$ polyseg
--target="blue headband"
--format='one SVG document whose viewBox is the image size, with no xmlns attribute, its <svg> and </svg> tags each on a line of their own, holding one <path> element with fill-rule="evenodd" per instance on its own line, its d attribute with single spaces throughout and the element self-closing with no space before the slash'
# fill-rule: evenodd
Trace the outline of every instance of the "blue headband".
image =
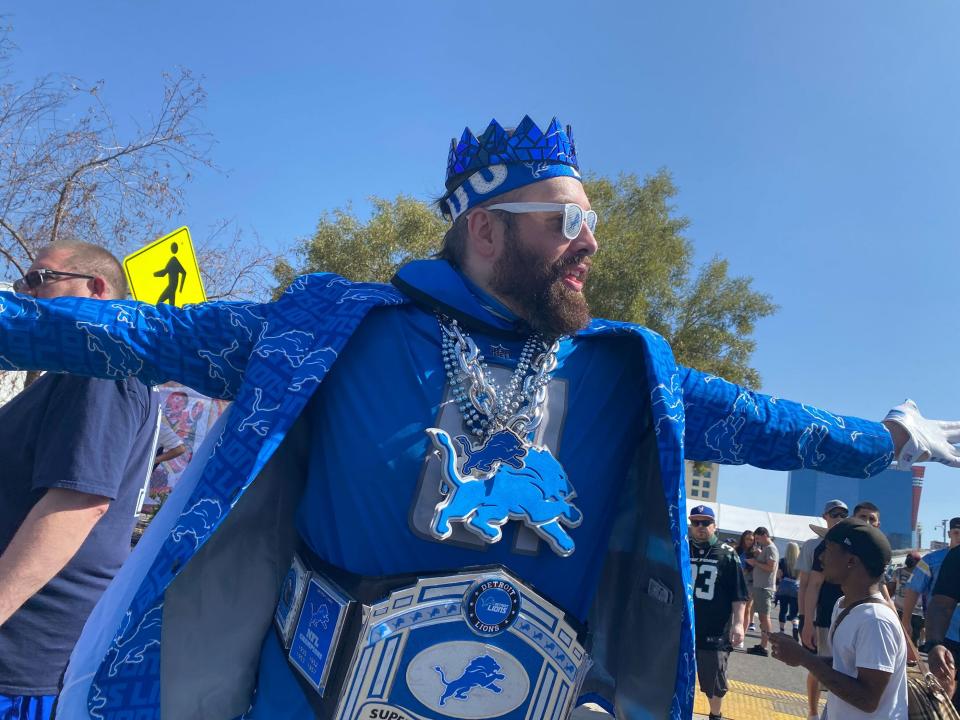
<svg viewBox="0 0 960 720">
<path fill-rule="evenodd" d="M 527 115 L 510 135 L 493 119 L 479 139 L 466 127 L 459 142 L 452 140 L 448 158 L 446 192 L 440 203 L 443 214 L 453 220 L 469 209 L 491 198 L 532 183 L 555 177 L 572 177 L 580 180 L 580 174 L 571 129 L 568 125 L 565 132 L 555 117 L 545 133 Z"/>
</svg>

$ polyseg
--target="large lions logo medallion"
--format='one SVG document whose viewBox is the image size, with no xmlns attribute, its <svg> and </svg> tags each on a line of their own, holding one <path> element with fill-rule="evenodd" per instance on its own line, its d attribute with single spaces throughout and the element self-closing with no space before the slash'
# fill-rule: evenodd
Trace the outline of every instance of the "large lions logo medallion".
<svg viewBox="0 0 960 720">
<path fill-rule="evenodd" d="M 440 541 L 449 538 L 453 531 L 451 523 L 455 521 L 488 543 L 496 543 L 502 538 L 502 526 L 511 519 L 521 521 L 549 544 L 556 553 L 565 557 L 574 553 L 575 545 L 566 528 L 577 527 L 582 521 L 581 511 L 570 502 L 576 494 L 563 468 L 547 448 L 532 446 L 509 430 L 499 430 L 478 447 L 472 446 L 465 436 L 456 436 L 459 453 L 448 432 L 428 427 L 427 431 L 441 457 L 441 474 L 447 487 L 446 496 L 436 507 L 430 532 Z"/>
</svg>

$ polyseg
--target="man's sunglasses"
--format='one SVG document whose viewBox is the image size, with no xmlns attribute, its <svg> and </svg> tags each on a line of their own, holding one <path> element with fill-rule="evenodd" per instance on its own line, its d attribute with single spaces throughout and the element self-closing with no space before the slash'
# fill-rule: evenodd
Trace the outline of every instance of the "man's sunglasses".
<svg viewBox="0 0 960 720">
<path fill-rule="evenodd" d="M 68 278 L 95 279 L 95 276 L 84 274 L 73 273 L 42 268 L 37 270 L 32 270 L 28 272 L 20 279 L 16 280 L 13 284 L 13 289 L 17 292 L 22 292 L 35 289 L 45 284 L 59 279 Z"/>
<path fill-rule="evenodd" d="M 837 509 L 838 510 L 833 510 L 828 513 L 828 516 L 832 518 L 848 518 L 848 511 Z"/>
<path fill-rule="evenodd" d="M 690 520 L 690 524 L 695 527 L 708 527 L 713 524 L 714 524 L 714 520 Z"/>
<path fill-rule="evenodd" d="M 486 210 L 500 210 L 517 214 L 541 212 L 563 212 L 563 233 L 565 238 L 569 240 L 575 240 L 580 234 L 583 225 L 585 224 L 591 233 L 595 232 L 598 220 L 597 213 L 593 210 L 586 211 L 575 203 L 518 202 L 502 203 L 486 206 Z"/>
</svg>

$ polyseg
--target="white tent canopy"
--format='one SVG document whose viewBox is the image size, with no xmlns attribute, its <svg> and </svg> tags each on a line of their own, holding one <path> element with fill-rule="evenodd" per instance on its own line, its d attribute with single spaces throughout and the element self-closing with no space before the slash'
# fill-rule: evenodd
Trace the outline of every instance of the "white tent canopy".
<svg viewBox="0 0 960 720">
<path fill-rule="evenodd" d="M 812 524 L 825 527 L 825 521 L 819 516 L 794 515 L 747 508 L 727 504 L 708 502 L 699 502 L 695 499 L 687 498 L 688 511 L 697 505 L 709 506 L 716 514 L 719 533 L 722 538 L 738 536 L 745 530 L 753 530 L 761 526 L 766 527 L 780 549 L 783 550 L 787 542 L 793 541 L 801 544 L 817 535 L 808 527 Z"/>
</svg>

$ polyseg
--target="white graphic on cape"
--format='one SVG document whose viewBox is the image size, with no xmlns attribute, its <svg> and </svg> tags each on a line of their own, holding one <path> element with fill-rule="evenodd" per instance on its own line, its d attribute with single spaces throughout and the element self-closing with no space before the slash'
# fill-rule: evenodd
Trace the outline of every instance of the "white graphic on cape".
<svg viewBox="0 0 960 720">
<path fill-rule="evenodd" d="M 14 363 L 4 356 L 0 354 L 0 369 L 5 370 L 16 370 L 18 369 Z"/>
<path fill-rule="evenodd" d="M 445 499 L 436 506 L 432 529 L 434 536 L 441 540 L 449 538 L 454 533 L 450 522 L 457 522 L 489 544 L 502 539 L 502 526 L 512 519 L 521 521 L 549 544 L 556 553 L 564 557 L 572 554 L 575 548 L 573 540 L 563 527 L 578 527 L 582 520 L 582 514 L 571 501 L 576 495 L 563 468 L 547 448 L 527 447 L 521 461 L 499 460 L 491 464 L 489 472 L 481 477 L 461 474 L 457 468 L 457 452 L 448 432 L 429 427 L 427 431 L 440 454 L 442 476 L 448 487 Z M 469 452 L 465 466 L 475 461 L 476 467 L 484 468 L 484 459 L 479 457 L 485 450 L 486 446 Z M 467 441 L 458 437 L 462 447 Z M 497 441 L 495 436 L 490 439 L 490 445 Z"/>
<path fill-rule="evenodd" d="M 399 304 L 402 300 L 394 290 L 365 287 L 349 289 L 341 298 L 337 300 L 337 304 L 341 304 L 346 301 L 359 301 L 380 300 L 385 302 L 382 304 Z"/>
<path fill-rule="evenodd" d="M 219 500 L 206 498 L 198 501 L 183 513 L 178 520 L 178 525 L 170 532 L 170 537 L 173 542 L 179 543 L 185 537 L 189 536 L 193 538 L 195 548 L 199 548 L 200 543 L 207 537 L 223 514 Z"/>
<path fill-rule="evenodd" d="M 170 329 L 162 318 L 154 314 L 146 312 L 144 306 L 134 305 L 126 305 L 118 303 L 111 303 L 111 307 L 117 310 L 116 321 L 131 328 L 135 327 L 137 323 L 137 316 L 145 324 L 148 330 L 165 334 L 170 334 Z M 155 312 L 151 305 L 150 307 L 151 311 Z"/>
<path fill-rule="evenodd" d="M 704 383 L 708 384 L 715 381 L 720 381 L 726 384 L 731 384 L 726 379 L 715 375 L 707 374 L 702 377 Z"/>
<path fill-rule="evenodd" d="M 162 626 L 162 605 L 157 605 L 149 610 L 140 620 L 135 630 L 128 635 L 125 629 L 121 630 L 119 637 L 111 646 L 110 653 L 116 653 L 109 663 L 108 676 L 112 677 L 117 674 L 121 665 L 128 664 L 132 665 L 139 664 L 143 661 L 146 650 L 153 646 L 160 644 L 158 633 L 155 629 Z M 132 614 L 128 611 L 126 615 L 126 623 L 129 624 Z"/>
<path fill-rule="evenodd" d="M 284 294 L 292 294 L 303 291 L 305 290 L 310 281 L 310 276 L 299 276 L 291 283 L 285 291 Z M 331 282 L 326 284 L 330 287 L 333 283 Z"/>
<path fill-rule="evenodd" d="M 826 425 L 811 424 L 801 435 L 798 441 L 798 455 L 802 468 L 818 468 L 827 456 L 819 451 L 821 445 L 829 435 L 829 430 Z"/>
<path fill-rule="evenodd" d="M 336 351 L 329 347 L 324 347 L 313 350 L 311 347 L 315 341 L 314 334 L 301 330 L 289 330 L 275 336 L 262 335 L 253 353 L 263 358 L 267 358 L 273 354 L 281 354 L 291 367 L 299 368 L 306 364 L 315 365 L 321 365 L 326 371 L 336 358 Z"/>
<path fill-rule="evenodd" d="M 682 388 L 678 373 L 671 374 L 669 385 L 662 383 L 658 384 L 651 392 L 651 401 L 653 414 L 656 418 L 655 428 L 656 434 L 660 435 L 660 425 L 664 420 L 675 423 L 682 424 L 685 416 L 682 396 Z"/>
<path fill-rule="evenodd" d="M 736 436 L 746 423 L 745 417 L 732 414 L 708 428 L 705 433 L 705 442 L 706 446 L 717 453 L 713 460 L 717 462 L 735 464 L 742 464 L 741 454 L 743 446 L 737 442 Z"/>
<path fill-rule="evenodd" d="M 211 461 L 223 445 L 225 437 L 228 431 L 228 426 L 224 426 L 213 447 L 207 460 L 207 464 Z"/>
<path fill-rule="evenodd" d="M 802 404 L 801 408 L 816 419 L 828 425 L 832 425 L 841 429 L 845 429 L 845 423 L 844 418 L 840 417 L 822 409 Z"/>
<path fill-rule="evenodd" d="M 211 349 L 203 349 L 198 351 L 198 355 L 209 363 L 208 374 L 210 378 L 222 381 L 224 385 L 224 396 L 233 397 L 235 393 L 231 385 L 233 379 L 239 379 L 242 375 L 242 371 L 229 360 L 228 356 L 238 351 L 240 346 L 238 340 L 233 340 L 230 345 L 217 352 Z"/>
<path fill-rule="evenodd" d="M 888 467 L 894 460 L 894 452 L 890 452 L 875 459 L 864 468 L 865 477 L 870 477 L 880 472 Z"/>
<path fill-rule="evenodd" d="M 306 389 L 309 385 L 319 385 L 322 380 L 321 376 L 313 375 L 309 375 L 298 378 L 289 385 L 289 390 L 295 392 L 299 392 Z M 333 351 L 335 356 L 336 355 L 335 351 Z"/>
<path fill-rule="evenodd" d="M 131 611 L 127 611 L 118 634 L 111 644 L 104 662 L 109 661 L 107 673 L 107 677 L 116 677 L 122 665 L 137 665 L 141 664 L 148 649 L 160 645 L 160 629 L 162 625 L 162 608 L 162 603 L 152 608 L 142 617 L 134 630 L 128 634 L 132 616 Z M 107 706 L 107 700 L 98 684 L 94 682 L 91 686 L 88 707 L 91 718 L 103 720 L 102 710 Z"/>
<path fill-rule="evenodd" d="M 88 709 L 90 716 L 93 720 L 104 720 L 104 717 L 100 711 L 106 707 L 107 699 L 103 694 L 102 690 L 96 682 L 92 682 L 89 694 Z"/>
<path fill-rule="evenodd" d="M 264 416 L 281 408 L 282 402 L 273 407 L 262 407 L 263 392 L 261 388 L 255 386 L 254 391 L 254 401 L 251 413 L 241 421 L 238 427 L 238 431 L 243 431 L 249 428 L 258 435 L 262 436 L 266 436 L 270 426 L 270 421 Z"/>
<path fill-rule="evenodd" d="M 747 414 L 753 414 L 758 420 L 761 416 L 761 411 L 757 403 L 754 393 L 747 391 L 741 391 L 738 395 L 733 404 L 732 409 L 732 413 Z"/>
<path fill-rule="evenodd" d="M 11 311 L 8 299 L 0 295 L 0 314 L 4 314 L 8 319 L 23 318 L 38 318 L 40 314 L 36 299 L 30 295 L 16 295 L 16 304 Z"/>
<path fill-rule="evenodd" d="M 142 369 L 143 363 L 136 355 L 127 343 L 111 335 L 106 325 L 82 321 L 78 321 L 75 326 L 86 335 L 86 344 L 89 351 L 99 353 L 104 356 L 106 364 L 106 374 L 112 377 L 127 377 L 135 375 Z"/>
<path fill-rule="evenodd" d="M 244 331 L 248 341 L 252 341 L 254 336 L 254 327 L 259 335 L 265 332 L 265 317 L 253 312 L 253 308 L 259 306 L 254 303 L 229 303 L 222 306 L 229 319 L 230 325 Z"/>
<path fill-rule="evenodd" d="M 403 298 L 399 293 L 389 286 L 379 287 L 373 284 L 358 284 L 335 275 L 327 284 L 326 287 L 342 286 L 346 288 L 341 297 L 337 300 L 337 304 L 352 300 L 357 301 L 382 300 L 386 304 L 393 305 L 403 303 Z"/>
</svg>

